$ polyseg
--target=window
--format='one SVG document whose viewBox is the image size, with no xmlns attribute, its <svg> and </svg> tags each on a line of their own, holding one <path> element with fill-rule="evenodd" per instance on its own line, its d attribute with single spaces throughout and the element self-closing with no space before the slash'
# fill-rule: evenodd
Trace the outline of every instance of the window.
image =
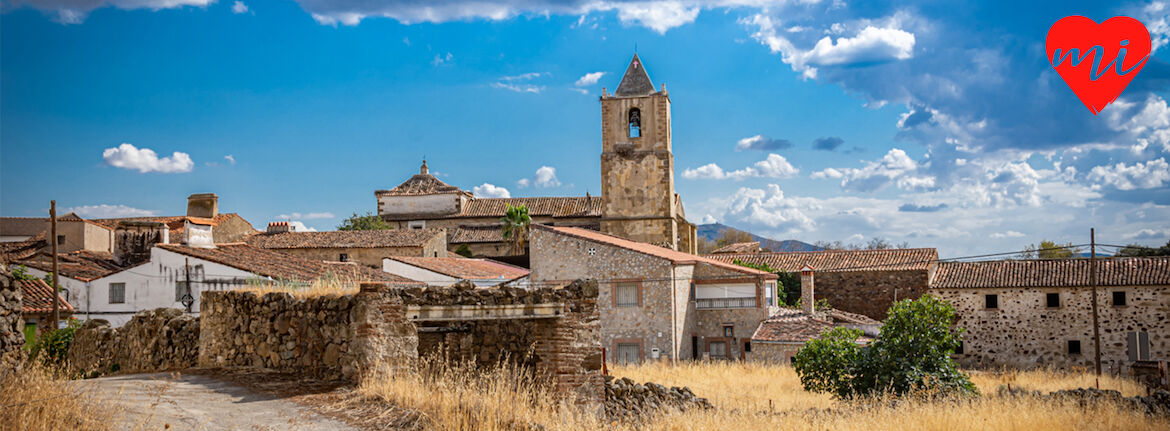
<svg viewBox="0 0 1170 431">
<path fill-rule="evenodd" d="M 1081 342 L 1078 340 L 1067 340 L 1067 346 L 1068 354 L 1073 355 L 1077 355 L 1081 354 Z"/>
<path fill-rule="evenodd" d="M 614 288 L 615 296 L 615 305 L 618 307 L 635 307 L 640 306 L 639 289 L 637 283 L 617 283 Z"/>
<path fill-rule="evenodd" d="M 1046 306 L 1049 308 L 1056 308 L 1060 307 L 1060 298 L 1059 293 L 1046 293 Z"/>
<path fill-rule="evenodd" d="M 765 302 L 767 306 L 772 306 L 777 305 L 775 301 L 776 283 L 768 282 L 770 283 L 766 283 L 765 298 Z"/>
<path fill-rule="evenodd" d="M 1127 332 L 1128 357 L 1130 362 L 1143 361 L 1150 361 L 1150 351 L 1149 334 L 1145 331 L 1140 332 Z"/>
<path fill-rule="evenodd" d="M 964 354 L 964 350 L 965 344 L 963 341 L 960 341 L 958 346 L 957 347 L 954 352 L 954 354 L 959 355 L 960 355 Z"/>
<path fill-rule="evenodd" d="M 109 304 L 120 304 L 125 302 L 125 283 L 109 283 Z"/>
<path fill-rule="evenodd" d="M 727 357 L 727 343 L 720 341 L 718 342 L 710 342 L 708 345 L 708 350 L 710 358 L 715 359 L 721 359 Z"/>
<path fill-rule="evenodd" d="M 1122 291 L 1113 291 L 1112 294 L 1112 300 L 1113 306 L 1126 306 L 1126 292 Z"/>
<path fill-rule="evenodd" d="M 175 297 L 175 302 L 180 302 L 183 300 L 183 296 L 188 293 L 187 288 L 187 284 L 184 280 L 183 282 L 176 282 Z"/>
<path fill-rule="evenodd" d="M 732 325 L 724 325 L 723 328 L 723 336 L 729 338 L 734 337 L 734 326 Z"/>
<path fill-rule="evenodd" d="M 640 345 L 636 343 L 618 343 L 616 351 L 616 362 L 624 364 L 630 364 L 639 362 L 640 358 Z"/>
<path fill-rule="evenodd" d="M 425 227 L 425 220 L 421 220 L 423 221 L 412 221 L 408 222 L 408 228 L 412 230 L 417 230 L 424 229 Z"/>
<path fill-rule="evenodd" d="M 64 245 L 65 243 L 65 235 L 58 235 L 57 238 L 57 244 L 60 245 Z"/>
<path fill-rule="evenodd" d="M 640 110 L 637 108 L 631 108 L 628 114 L 628 137 L 632 138 L 636 138 L 640 137 L 641 120 L 640 115 Z"/>
<path fill-rule="evenodd" d="M 747 353 L 751 353 L 751 343 L 752 342 L 748 341 L 744 343 L 744 352 Z"/>
<path fill-rule="evenodd" d="M 339 261 L 342 262 L 347 262 L 349 261 L 348 254 L 346 253 L 341 253 L 339 256 Z"/>
<path fill-rule="evenodd" d="M 985 309 L 998 309 L 998 294 L 986 294 L 985 297 Z"/>
</svg>

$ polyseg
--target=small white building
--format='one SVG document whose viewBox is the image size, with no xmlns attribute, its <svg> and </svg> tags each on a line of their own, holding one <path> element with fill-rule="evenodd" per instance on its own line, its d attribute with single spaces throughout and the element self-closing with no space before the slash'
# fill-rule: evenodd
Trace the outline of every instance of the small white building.
<svg viewBox="0 0 1170 431">
<path fill-rule="evenodd" d="M 489 259 L 479 258 L 444 257 L 414 257 L 394 256 L 383 259 L 383 272 L 422 282 L 432 286 L 448 286 L 462 280 L 470 281 L 478 287 L 488 287 L 504 284 L 514 287 L 526 287 L 529 271 L 524 268 Z"/>
</svg>

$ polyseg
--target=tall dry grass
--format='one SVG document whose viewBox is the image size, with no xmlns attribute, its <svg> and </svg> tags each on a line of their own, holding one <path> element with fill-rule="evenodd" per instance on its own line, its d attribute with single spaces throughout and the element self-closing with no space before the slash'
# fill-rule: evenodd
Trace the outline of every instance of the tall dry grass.
<svg viewBox="0 0 1170 431">
<path fill-rule="evenodd" d="M 541 428 L 551 430 L 696 430 L 719 429 L 752 430 L 901 430 L 906 429 L 952 431 L 996 429 L 1001 430 L 1170 430 L 1170 419 L 1149 417 L 1111 404 L 1082 406 L 1077 403 L 1025 397 L 998 397 L 998 385 L 1011 383 L 1013 387 L 1046 391 L 1091 386 L 1093 375 L 1047 371 L 980 373 L 972 377 L 984 395 L 975 399 L 932 401 L 882 399 L 865 402 L 842 402 L 825 395 L 804 392 L 792 367 L 725 362 L 671 365 L 663 363 L 614 367 L 613 375 L 674 386 L 687 386 L 716 405 L 715 411 L 670 412 L 635 423 L 609 423 L 554 400 L 546 386 L 511 369 L 478 370 L 468 367 L 429 366 L 423 371 L 368 377 L 359 387 L 356 393 L 391 404 L 398 412 L 409 411 L 422 419 L 414 425 L 427 429 L 450 430 L 508 430 Z M 1135 383 L 1122 379 L 1102 378 L 1101 387 L 1118 389 L 1130 396 L 1143 392 Z"/>
<path fill-rule="evenodd" d="M 74 380 L 70 380 L 62 370 L 48 367 L 29 362 L 21 370 L 4 376 L 0 382 L 0 429 L 26 430 L 30 431 L 87 430 L 103 431 L 116 429 L 121 409 L 91 391 L 81 389 Z"/>
<path fill-rule="evenodd" d="M 284 281 L 258 281 L 250 282 L 248 286 L 238 289 L 242 291 L 252 292 L 261 295 L 275 292 L 288 293 L 299 299 L 327 296 L 339 296 L 355 294 L 360 291 L 359 283 L 349 278 L 336 276 L 328 276 L 319 278 L 311 283 Z"/>
</svg>

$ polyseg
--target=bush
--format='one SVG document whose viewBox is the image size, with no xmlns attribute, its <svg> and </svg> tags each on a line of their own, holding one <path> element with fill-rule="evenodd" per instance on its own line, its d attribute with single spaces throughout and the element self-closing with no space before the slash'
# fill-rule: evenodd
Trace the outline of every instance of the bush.
<svg viewBox="0 0 1170 431">
<path fill-rule="evenodd" d="M 66 327 L 54 330 L 41 336 L 35 341 L 30 350 L 29 359 L 32 360 L 39 359 L 47 364 L 62 364 L 67 360 L 69 349 L 74 337 L 75 332 L 81 325 L 79 320 L 74 319 L 70 319 Z"/>
<path fill-rule="evenodd" d="M 964 395 L 977 393 L 975 386 L 950 357 L 959 345 L 962 334 L 951 331 L 951 327 L 956 317 L 953 306 L 927 295 L 918 299 L 899 301 L 890 308 L 879 336 L 870 346 L 862 347 L 856 343 L 861 331 L 836 328 L 811 341 L 799 351 L 794 359 L 794 366 L 805 389 L 814 392 L 830 392 L 840 398 L 847 399 L 881 393 L 935 395 Z"/>
</svg>

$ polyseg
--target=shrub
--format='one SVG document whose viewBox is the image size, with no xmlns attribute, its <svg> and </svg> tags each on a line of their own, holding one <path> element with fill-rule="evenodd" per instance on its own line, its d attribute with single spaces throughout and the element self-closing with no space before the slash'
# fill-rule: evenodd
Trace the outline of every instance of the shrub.
<svg viewBox="0 0 1170 431">
<path fill-rule="evenodd" d="M 876 341 L 864 348 L 856 343 L 861 331 L 837 328 L 806 344 L 794 357 L 794 366 L 806 391 L 829 392 L 842 399 L 873 395 L 878 393 L 936 395 L 955 395 L 976 394 L 977 390 L 965 373 L 961 372 L 950 356 L 959 345 L 961 333 L 952 332 L 951 327 L 956 317 L 951 305 L 927 295 L 918 299 L 900 301 L 889 309 L 887 318 Z"/>
<path fill-rule="evenodd" d="M 62 364 L 67 360 L 69 349 L 74 337 L 75 332 L 81 325 L 79 320 L 74 319 L 70 319 L 66 327 L 54 330 L 43 335 L 38 338 L 31 347 L 29 356 L 30 360 L 39 359 L 47 364 Z"/>
</svg>

